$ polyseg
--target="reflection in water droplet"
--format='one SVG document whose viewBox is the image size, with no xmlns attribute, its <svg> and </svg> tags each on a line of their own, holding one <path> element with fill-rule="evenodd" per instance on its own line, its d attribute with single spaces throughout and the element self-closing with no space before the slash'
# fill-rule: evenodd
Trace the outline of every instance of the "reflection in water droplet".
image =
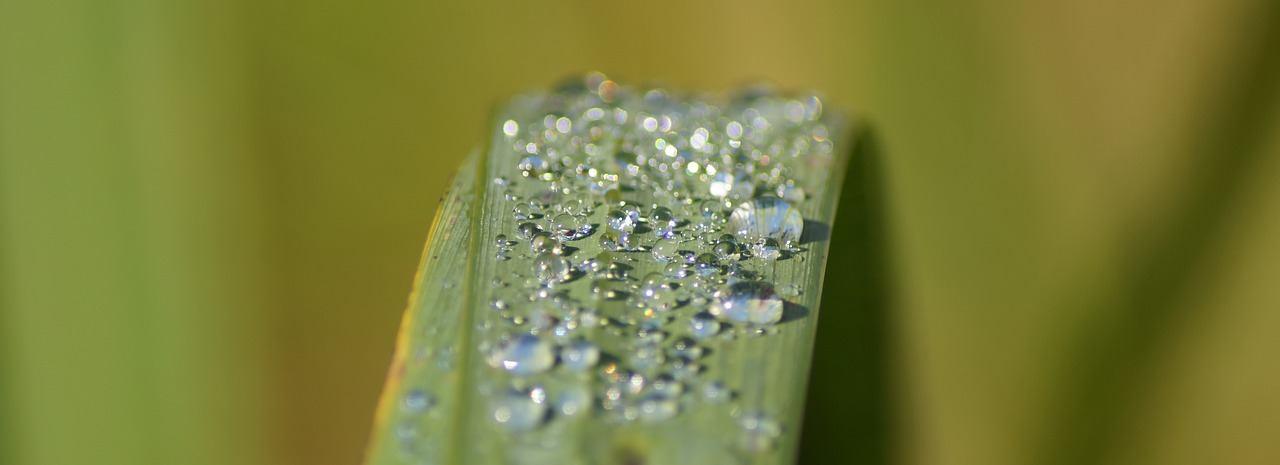
<svg viewBox="0 0 1280 465">
<path fill-rule="evenodd" d="M 717 291 L 716 299 L 712 304 L 709 310 L 711 314 L 723 320 L 741 323 L 760 324 L 771 324 L 776 323 L 782 318 L 783 302 L 770 283 L 745 281 L 731 284 L 728 289 Z"/>
</svg>

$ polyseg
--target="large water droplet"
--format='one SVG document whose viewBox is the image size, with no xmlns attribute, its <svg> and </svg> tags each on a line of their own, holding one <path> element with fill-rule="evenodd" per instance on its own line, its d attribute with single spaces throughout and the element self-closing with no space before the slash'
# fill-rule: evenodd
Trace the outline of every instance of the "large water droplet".
<svg viewBox="0 0 1280 465">
<path fill-rule="evenodd" d="M 772 324 L 777 322 L 782 318 L 783 301 L 776 293 L 772 285 L 764 282 L 745 281 L 732 284 L 728 288 L 717 291 L 716 298 L 709 310 L 711 314 L 723 320 L 741 323 L 762 324 Z"/>
<path fill-rule="evenodd" d="M 753 244 L 762 239 L 773 239 L 788 247 L 800 238 L 803 228 L 803 219 L 798 209 L 791 206 L 787 201 L 774 197 L 764 197 L 740 204 L 730 216 L 728 223 L 729 230 Z"/>
<path fill-rule="evenodd" d="M 529 375 L 543 372 L 551 368 L 556 360 L 550 344 L 536 336 L 525 334 L 494 347 L 489 354 L 489 363 L 493 366 L 502 368 L 516 375 Z"/>
</svg>

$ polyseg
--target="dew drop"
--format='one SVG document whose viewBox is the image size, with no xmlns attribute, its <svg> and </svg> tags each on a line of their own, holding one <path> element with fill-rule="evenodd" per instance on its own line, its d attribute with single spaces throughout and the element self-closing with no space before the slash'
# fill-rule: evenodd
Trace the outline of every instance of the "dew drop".
<svg viewBox="0 0 1280 465">
<path fill-rule="evenodd" d="M 572 215 L 566 213 L 558 215 L 551 221 L 551 230 L 555 232 L 561 239 L 568 240 L 575 238 L 579 231 L 580 225 L 578 219 Z"/>
<path fill-rule="evenodd" d="M 556 399 L 557 409 L 563 416 L 573 416 L 583 412 L 590 408 L 593 397 L 591 393 L 586 387 L 578 385 L 572 385 L 563 389 Z"/>
<path fill-rule="evenodd" d="M 419 414 L 427 411 L 435 405 L 435 399 L 428 393 L 424 390 L 420 389 L 414 389 L 407 392 L 404 396 L 402 404 L 402 408 L 406 413 L 415 414 Z"/>
<path fill-rule="evenodd" d="M 567 259 L 549 252 L 545 252 L 540 254 L 534 259 L 533 263 L 535 275 L 542 284 L 550 284 L 568 281 L 572 276 L 572 267 Z"/>
<path fill-rule="evenodd" d="M 665 207 L 660 206 L 653 209 L 649 218 L 649 225 L 653 230 L 654 234 L 666 238 L 672 237 L 674 229 L 677 225 L 677 221 L 674 216 L 671 210 Z"/>
<path fill-rule="evenodd" d="M 702 313 L 690 318 L 690 329 L 693 336 L 702 339 L 713 337 L 720 331 L 720 322 L 710 314 Z"/>
<path fill-rule="evenodd" d="M 656 241 L 652 248 L 652 253 L 654 258 L 662 262 L 667 262 L 674 258 L 677 254 L 679 245 L 674 239 L 661 239 Z"/>
<path fill-rule="evenodd" d="M 742 416 L 738 422 L 740 433 L 738 444 L 745 451 L 756 453 L 764 452 L 773 448 L 777 438 L 781 435 L 782 429 L 778 422 L 769 417 L 759 413 L 750 413 Z"/>
<path fill-rule="evenodd" d="M 546 171 L 547 167 L 547 162 L 537 155 L 529 155 L 520 160 L 518 167 L 521 171 L 522 175 L 526 177 L 538 177 Z"/>
<path fill-rule="evenodd" d="M 803 219 L 799 211 L 784 200 L 774 197 L 764 197 L 740 204 L 733 212 L 728 221 L 728 228 L 737 236 L 753 243 L 762 239 L 772 239 L 781 244 L 789 246 L 800 238 L 803 228 Z"/>
<path fill-rule="evenodd" d="M 490 365 L 500 368 L 517 375 L 529 375 L 543 372 L 554 366 L 555 358 L 549 343 L 536 336 L 525 334 L 511 340 L 507 341 L 493 348 L 490 353 L 488 359 Z"/>
<path fill-rule="evenodd" d="M 580 372 L 586 371 L 595 365 L 598 361 L 600 356 L 600 352 L 598 348 L 594 343 L 584 340 L 568 343 L 561 349 L 560 356 L 562 364 L 567 368 L 573 371 Z"/>
<path fill-rule="evenodd" d="M 771 324 L 776 323 L 782 318 L 783 301 L 776 293 L 772 285 L 764 282 L 744 281 L 732 284 L 728 288 L 717 291 L 715 300 L 709 309 L 711 314 L 722 320 L 740 323 L 761 324 Z"/>
<path fill-rule="evenodd" d="M 540 387 L 536 387 L 526 392 L 513 390 L 493 397 L 491 403 L 491 417 L 498 426 L 507 431 L 514 432 L 530 431 L 542 425 L 546 419 L 547 407 L 545 403 L 545 390 Z"/>
<path fill-rule="evenodd" d="M 679 412 L 678 404 L 675 399 L 665 396 L 656 394 L 648 396 L 640 401 L 637 407 L 639 411 L 639 419 L 646 422 L 658 422 L 668 420 L 674 417 Z"/>
</svg>

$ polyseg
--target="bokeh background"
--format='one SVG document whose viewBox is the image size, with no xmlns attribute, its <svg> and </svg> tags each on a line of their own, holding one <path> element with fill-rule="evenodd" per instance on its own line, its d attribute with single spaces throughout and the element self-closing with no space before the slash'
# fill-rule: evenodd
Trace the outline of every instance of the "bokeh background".
<svg viewBox="0 0 1280 465">
<path fill-rule="evenodd" d="M 870 0 L 761 2 L 479 2 L 284 0 L 1 0 L 0 13 L 0 463 L 17 465 L 118 464 L 351 464 L 359 461 L 419 252 L 437 201 L 462 155 L 482 137 L 489 110 L 506 96 L 594 69 L 626 82 L 661 82 L 678 88 L 725 89 L 754 78 L 826 93 L 828 104 L 854 109 L 873 128 L 875 144 L 857 174 L 858 226 L 837 229 L 827 284 L 850 292 L 824 304 L 803 463 L 1000 464 L 1280 464 L 1280 91 L 1280 3 L 1268 0 L 883 2 Z"/>
</svg>

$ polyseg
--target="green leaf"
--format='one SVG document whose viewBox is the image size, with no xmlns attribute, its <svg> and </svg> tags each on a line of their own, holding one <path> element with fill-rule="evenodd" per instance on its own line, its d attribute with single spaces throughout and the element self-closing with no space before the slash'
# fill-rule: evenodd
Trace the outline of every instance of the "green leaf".
<svg viewBox="0 0 1280 465">
<path fill-rule="evenodd" d="M 615 97 L 602 77 L 588 76 L 589 86 L 517 97 L 496 114 L 489 146 L 468 156 L 438 210 L 404 319 L 366 458 L 369 465 L 434 463 L 445 464 L 532 463 L 564 464 L 791 463 L 796 454 L 830 233 L 853 135 L 847 120 L 823 111 L 817 99 L 752 95 L 703 101 L 619 88 Z M 679 257 L 665 263 L 652 253 L 661 222 L 654 219 L 630 232 L 631 249 L 608 252 L 599 240 L 611 230 L 607 216 L 622 201 L 649 216 L 654 206 L 670 207 L 679 223 L 674 233 L 678 249 L 700 256 L 731 229 L 724 216 L 789 181 L 809 194 L 790 201 L 803 217 L 803 233 L 777 261 L 746 253 L 710 261 L 701 275 Z M 689 322 L 731 291 L 769 283 L 784 302 L 780 321 L 745 323 L 719 319 L 724 328 L 714 336 L 695 338 Z M 574 217 L 592 226 L 588 234 L 576 233 L 562 243 L 564 259 L 577 269 L 571 278 L 538 279 L 535 261 L 557 266 L 561 255 L 539 256 L 517 232 L 526 221 L 552 231 L 566 208 L 572 213 L 585 204 L 590 212 Z M 544 371 L 545 348 L 558 349 L 574 341 L 600 349 L 600 362 L 587 370 L 572 370 L 564 359 Z M 536 336 L 531 374 L 497 364 L 488 355 L 530 333 Z M 708 168 L 749 177 L 754 184 L 739 199 L 709 202 L 708 183 L 716 179 Z M 578 409 L 562 410 L 559 399 L 566 393 L 590 394 L 590 402 Z M 529 218 L 517 218 L 512 209 L 534 198 L 546 204 Z M 544 176 L 536 161 L 520 166 L 531 151 L 551 161 Z M 527 425 L 515 419 L 530 402 L 539 405 Z M 651 280 L 661 297 L 643 298 L 645 279 Z M 750 250 L 746 236 L 734 240 L 740 250 Z M 723 115 L 703 117 L 707 104 Z M 581 110 L 594 104 L 605 111 L 592 114 Z M 586 266 L 593 259 L 602 264 L 597 273 Z M 694 274 L 681 278 L 671 266 Z M 692 125 L 706 121 L 699 134 Z"/>
</svg>

